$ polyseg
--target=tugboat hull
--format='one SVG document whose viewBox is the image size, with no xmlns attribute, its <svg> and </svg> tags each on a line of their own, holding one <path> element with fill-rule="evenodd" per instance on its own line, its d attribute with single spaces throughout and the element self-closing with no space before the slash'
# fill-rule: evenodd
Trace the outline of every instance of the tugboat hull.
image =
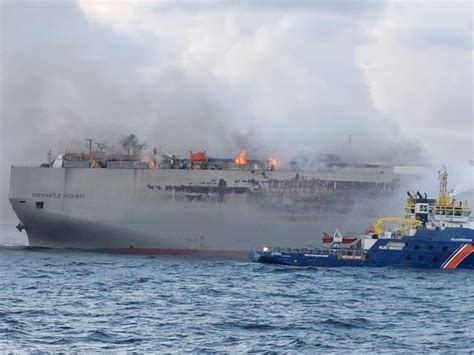
<svg viewBox="0 0 474 355">
<path fill-rule="evenodd" d="M 447 228 L 442 231 L 419 230 L 414 237 L 405 236 L 400 239 L 379 239 L 369 250 L 340 248 L 331 248 L 315 250 L 268 248 L 253 251 L 252 260 L 261 263 L 300 266 L 330 267 L 353 266 L 382 267 L 410 267 L 440 269 L 474 269 L 474 231 L 466 228 Z"/>
</svg>

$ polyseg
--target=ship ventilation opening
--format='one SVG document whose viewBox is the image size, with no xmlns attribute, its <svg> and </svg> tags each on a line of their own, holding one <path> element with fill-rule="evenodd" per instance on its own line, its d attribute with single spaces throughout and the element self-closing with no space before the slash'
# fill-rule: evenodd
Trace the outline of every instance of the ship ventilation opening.
<svg viewBox="0 0 474 355">
<path fill-rule="evenodd" d="M 37 201 L 36 204 L 36 208 L 41 209 L 45 208 L 44 207 L 44 202 L 40 201 Z"/>
</svg>

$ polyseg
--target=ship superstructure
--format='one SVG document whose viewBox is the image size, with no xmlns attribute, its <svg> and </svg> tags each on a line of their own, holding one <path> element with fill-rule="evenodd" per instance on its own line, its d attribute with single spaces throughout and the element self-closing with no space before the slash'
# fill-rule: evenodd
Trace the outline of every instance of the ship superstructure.
<svg viewBox="0 0 474 355">
<path fill-rule="evenodd" d="M 302 171 L 295 168 L 282 168 L 274 158 L 260 160 L 248 159 L 246 151 L 242 151 L 233 159 L 218 159 L 209 157 L 207 153 L 191 151 L 188 158 L 180 158 L 163 150 L 156 149 L 149 155 L 61 154 L 53 162 L 36 167 L 12 166 L 9 199 L 20 221 L 18 229 L 26 231 L 30 245 L 59 248 L 105 249 L 132 253 L 217 255 L 243 257 L 258 244 L 290 244 L 303 247 L 314 245 L 314 231 L 326 229 L 338 223 L 344 231 L 361 229 L 361 223 L 385 211 L 390 212 L 404 176 L 396 173 L 394 166 L 339 164 L 335 166 L 323 165 L 313 171 Z M 341 216 L 347 218 L 340 224 Z"/>
<path fill-rule="evenodd" d="M 326 247 L 318 249 L 302 249 L 276 248 L 267 246 L 254 250 L 252 257 L 255 262 L 301 266 L 399 266 L 452 269 L 461 268 L 474 269 L 474 222 L 469 219 L 471 211 L 466 201 L 457 201 L 447 192 L 447 171 L 444 167 L 439 173 L 440 191 L 438 199 L 430 199 L 418 192 L 414 194 L 408 192 L 408 198 L 404 217 L 386 217 L 378 219 L 375 225 L 369 225 L 364 234 L 358 238 L 344 237 L 337 229 L 333 237 L 323 236 Z M 386 228 L 388 223 L 397 223 L 398 227 L 394 229 Z"/>
</svg>

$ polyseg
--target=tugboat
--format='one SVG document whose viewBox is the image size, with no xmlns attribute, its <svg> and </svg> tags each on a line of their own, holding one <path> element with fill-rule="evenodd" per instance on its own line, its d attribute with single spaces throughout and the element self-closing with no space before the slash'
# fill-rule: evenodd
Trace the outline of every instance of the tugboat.
<svg viewBox="0 0 474 355">
<path fill-rule="evenodd" d="M 406 217 L 386 217 L 378 219 L 374 225 L 370 225 L 360 237 L 345 237 L 336 229 L 333 236 L 323 234 L 323 247 L 311 249 L 297 249 L 265 246 L 254 250 L 251 254 L 253 262 L 299 266 L 339 267 L 337 266 L 408 267 L 454 269 L 474 269 L 474 224 L 469 218 L 471 211 L 467 202 L 457 201 L 448 193 L 447 186 L 448 173 L 445 167 L 439 172 L 440 189 L 438 200 L 432 199 L 416 191 L 416 194 L 408 192 L 408 199 L 405 209 Z M 390 223 L 396 223 L 397 227 L 391 230 L 384 227 Z"/>
</svg>

